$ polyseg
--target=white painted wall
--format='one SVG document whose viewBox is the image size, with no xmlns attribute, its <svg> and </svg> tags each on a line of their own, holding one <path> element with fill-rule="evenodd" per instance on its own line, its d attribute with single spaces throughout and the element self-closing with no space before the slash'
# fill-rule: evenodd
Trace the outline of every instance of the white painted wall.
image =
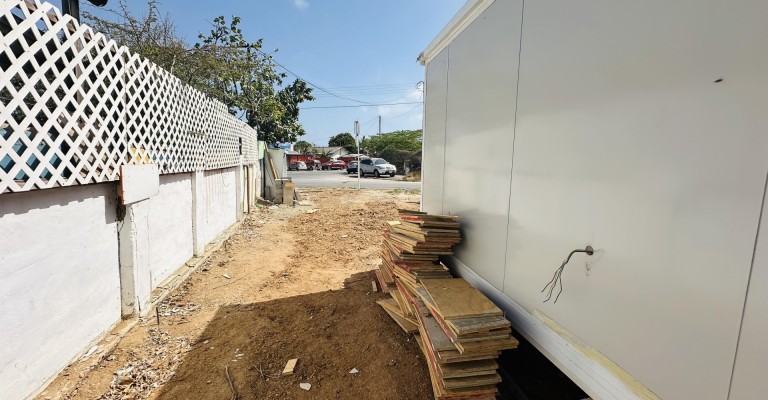
<svg viewBox="0 0 768 400">
<path fill-rule="evenodd" d="M 497 0 L 441 52 L 448 52 L 447 95 L 442 99 L 430 85 L 432 73 L 443 74 L 442 54 L 427 65 L 425 148 L 445 136 L 443 204 L 432 204 L 439 186 L 424 184 L 425 210 L 464 214 L 467 239 L 456 254 L 459 260 L 530 314 L 538 309 L 629 372 L 633 377 L 664 399 L 727 399 L 729 392 L 768 164 L 767 156 L 768 55 L 762 43 L 768 32 L 763 16 L 768 14 L 768 3 L 744 1 L 617 2 L 548 0 L 525 3 L 519 64 L 517 60 L 522 3 L 512 0 Z M 768 358 L 759 349 L 765 330 L 760 290 L 750 289 L 731 398 L 760 398 L 759 376 L 747 374 L 768 369 Z M 586 275 L 584 255 L 576 255 L 564 272 L 565 291 L 557 304 L 542 304 L 541 289 L 570 250 L 590 244 L 598 250 Z M 752 273 L 753 287 L 764 287 L 759 252 Z M 428 111 L 448 106 L 444 131 Z M 438 151 L 425 151 L 425 167 L 444 156 Z M 474 147 L 482 149 L 482 158 L 466 150 Z"/>
<path fill-rule="evenodd" d="M 204 176 L 205 196 L 205 225 L 203 231 L 206 244 L 214 239 L 222 232 L 231 225 L 237 221 L 236 196 L 236 177 L 235 168 L 228 168 L 228 169 L 205 171 Z"/>
<path fill-rule="evenodd" d="M 0 396 L 4 399 L 20 399 L 26 397 L 66 365 L 92 341 L 120 319 L 120 294 L 118 272 L 118 252 L 116 226 L 116 188 L 114 182 L 36 191 L 25 193 L 0 195 L 0 324 Z"/>
<path fill-rule="evenodd" d="M 150 223 L 148 231 L 149 243 L 149 256 L 151 280 L 151 285 L 153 289 L 161 282 L 190 259 L 193 255 L 192 218 L 192 201 L 191 174 L 160 175 L 160 183 L 159 194 L 148 199 L 148 214 Z"/>
</svg>

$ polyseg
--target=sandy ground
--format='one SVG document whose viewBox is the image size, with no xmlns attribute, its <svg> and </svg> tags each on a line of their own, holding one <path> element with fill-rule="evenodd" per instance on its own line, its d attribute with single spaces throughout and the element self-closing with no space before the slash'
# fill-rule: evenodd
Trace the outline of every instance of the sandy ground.
<svg viewBox="0 0 768 400">
<path fill-rule="evenodd" d="M 106 342 L 120 340 L 114 351 L 98 350 L 85 360 L 70 365 L 38 398 L 42 399 L 231 399 L 257 399 L 427 399 L 432 396 L 427 368 L 412 337 L 401 332 L 374 301 L 388 296 L 371 290 L 372 269 L 377 266 L 382 222 L 396 217 L 396 208 L 418 209 L 418 194 L 399 191 L 320 189 L 301 192 L 312 205 L 260 209 L 248 215 L 240 229 L 197 271 L 159 306 L 160 324 L 152 313 L 123 335 L 109 335 Z M 300 359 L 294 375 L 279 376 L 286 362 L 292 358 Z M 310 391 L 301 390 L 300 383 L 311 383 Z"/>
</svg>

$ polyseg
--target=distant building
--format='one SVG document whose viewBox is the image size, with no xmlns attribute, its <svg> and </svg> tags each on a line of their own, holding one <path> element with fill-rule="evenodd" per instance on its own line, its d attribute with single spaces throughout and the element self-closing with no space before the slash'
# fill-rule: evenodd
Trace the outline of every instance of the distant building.
<svg viewBox="0 0 768 400">
<path fill-rule="evenodd" d="M 336 159 L 340 157 L 351 153 L 343 147 L 313 147 L 312 150 L 315 154 L 327 154 L 330 159 Z"/>
</svg>

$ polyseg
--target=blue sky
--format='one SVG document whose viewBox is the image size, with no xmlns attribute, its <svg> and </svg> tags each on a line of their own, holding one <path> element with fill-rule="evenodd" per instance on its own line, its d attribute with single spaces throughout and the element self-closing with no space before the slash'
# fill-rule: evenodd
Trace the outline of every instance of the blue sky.
<svg viewBox="0 0 768 400">
<path fill-rule="evenodd" d="M 218 15 L 242 17 L 242 30 L 249 40 L 264 39 L 264 50 L 280 49 L 275 57 L 278 62 L 308 81 L 341 96 L 370 103 L 421 102 L 421 92 L 415 85 L 424 79 L 424 68 L 415 60 L 418 55 L 464 4 L 465 0 L 234 0 L 160 0 L 161 11 L 169 13 L 177 25 L 178 33 L 192 43 L 196 41 L 198 32 L 210 30 L 210 22 Z M 388 106 L 370 106 L 350 108 L 316 108 L 302 111 L 300 119 L 308 133 L 303 139 L 320 146 L 327 145 L 328 138 L 340 132 L 352 132 L 354 119 L 360 121 L 362 135 L 375 134 L 378 128 L 377 116 L 382 115 L 382 132 L 421 128 L 422 106 L 418 104 Z M 359 104 L 316 91 L 317 101 L 303 104 L 306 108 Z M 132 10 L 142 11 L 146 2 L 142 0 L 127 0 Z M 110 0 L 110 6 L 116 6 L 117 0 Z"/>
</svg>

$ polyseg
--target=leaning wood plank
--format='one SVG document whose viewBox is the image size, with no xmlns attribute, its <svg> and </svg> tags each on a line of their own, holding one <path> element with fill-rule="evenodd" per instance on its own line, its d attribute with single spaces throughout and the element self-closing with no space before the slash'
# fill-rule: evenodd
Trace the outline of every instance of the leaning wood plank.
<svg viewBox="0 0 768 400">
<path fill-rule="evenodd" d="M 375 269 L 375 274 L 377 278 L 382 289 L 383 294 L 384 293 L 388 293 L 389 291 L 387 283 L 385 282 L 382 274 L 380 270 L 381 269 Z"/>
<path fill-rule="evenodd" d="M 384 308 L 385 312 L 398 324 L 405 333 L 414 333 L 419 331 L 418 326 L 414 323 L 402 317 L 389 309 Z"/>
<path fill-rule="evenodd" d="M 299 359 L 295 358 L 294 359 L 290 359 L 286 364 L 282 372 L 283 377 L 284 376 L 289 375 L 293 375 L 298 360 Z"/>
<path fill-rule="evenodd" d="M 407 308 L 406 302 L 399 290 L 400 289 L 394 289 L 389 292 L 392 297 L 397 303 L 401 311 L 404 315 L 407 315 L 408 311 L 408 306 Z"/>
<path fill-rule="evenodd" d="M 435 279 L 425 280 L 421 282 L 423 287 L 428 292 L 440 314 L 447 320 L 454 318 L 463 318 L 496 315 L 503 316 L 503 312 L 497 307 L 484 295 L 463 279 L 459 278 L 452 278 L 450 279 Z"/>
</svg>

